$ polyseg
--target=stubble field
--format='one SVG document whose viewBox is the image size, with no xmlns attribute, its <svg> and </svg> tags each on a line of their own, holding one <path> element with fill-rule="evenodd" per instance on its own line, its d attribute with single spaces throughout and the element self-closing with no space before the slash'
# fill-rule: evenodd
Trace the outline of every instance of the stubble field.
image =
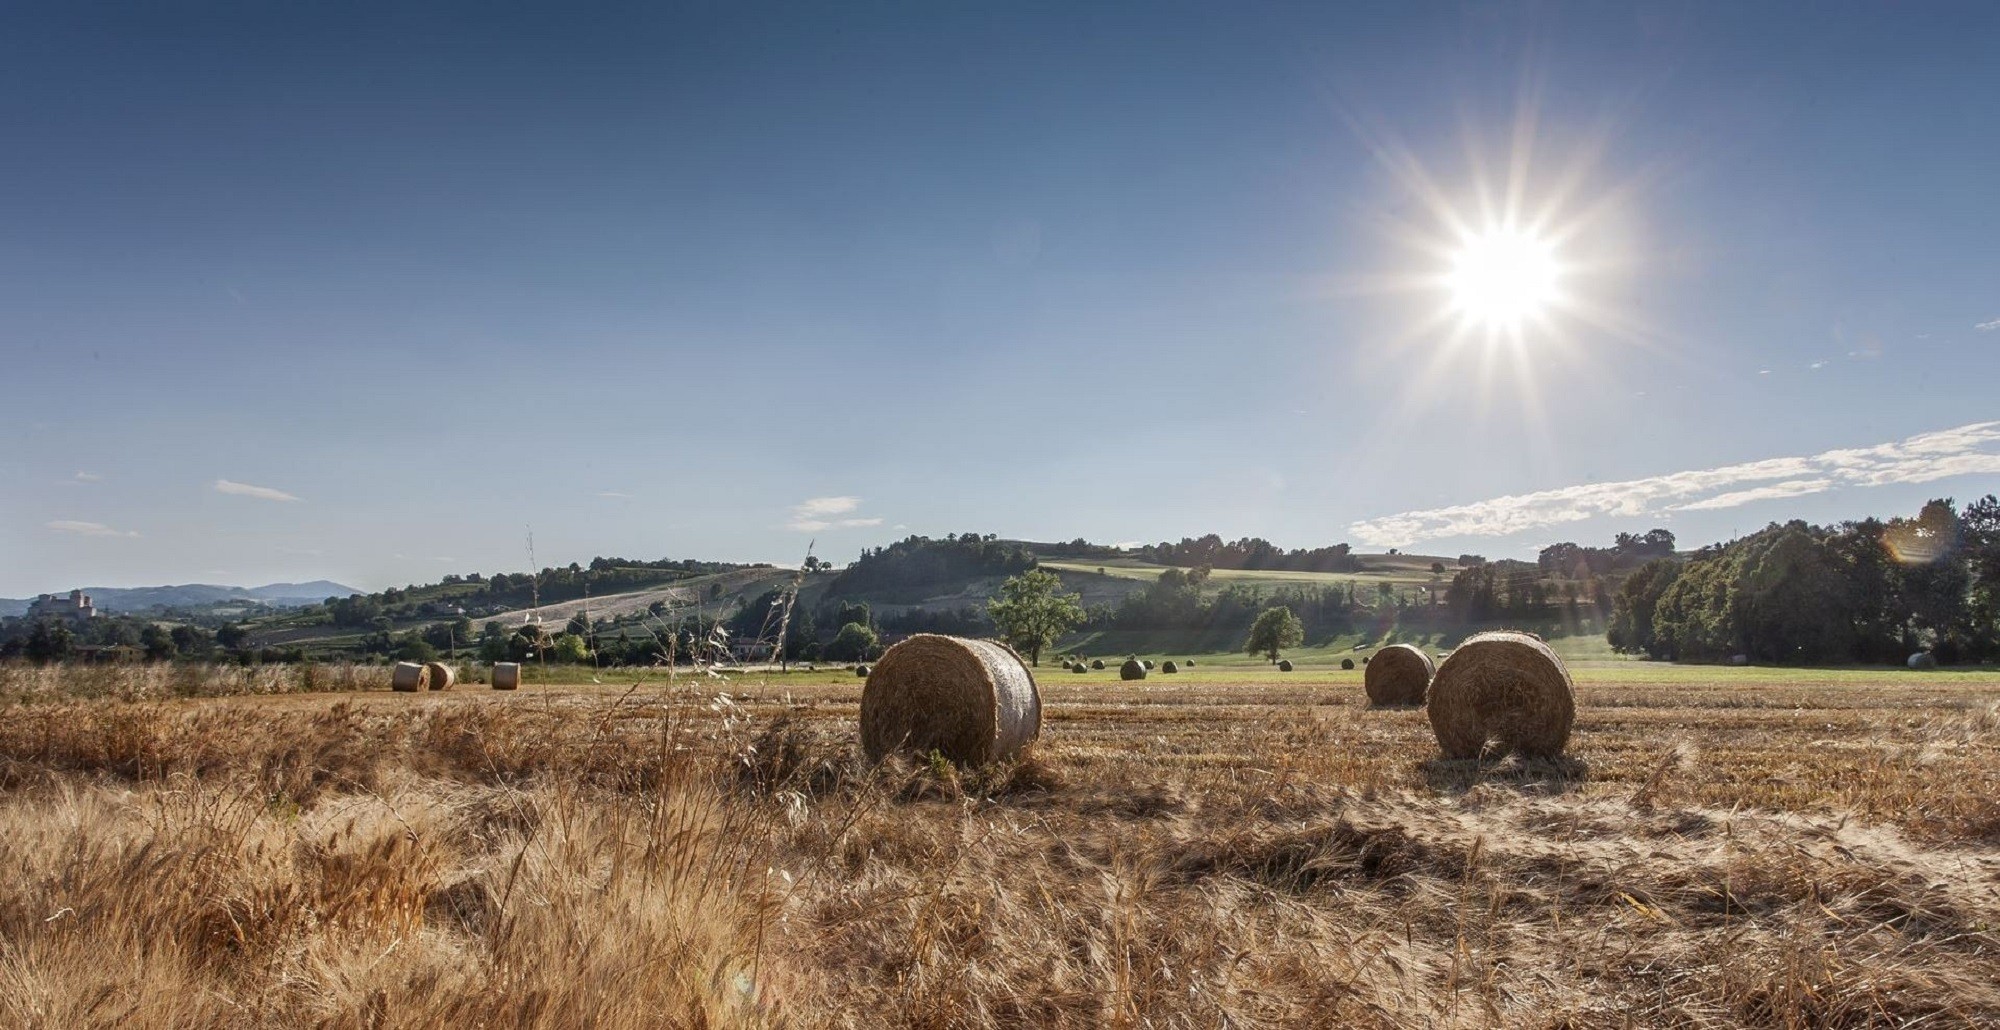
<svg viewBox="0 0 2000 1030">
<path fill-rule="evenodd" d="M 1582 662 L 1570 761 L 1441 763 L 1422 711 L 1365 709 L 1356 672 L 1205 667 L 1136 684 L 1044 668 L 1045 732 L 1034 755 L 1013 767 L 969 773 L 918 762 L 865 768 L 853 740 L 860 684 L 850 673 L 608 682 L 410 696 L 373 688 L 381 670 L 319 670 L 309 694 L 298 670 L 0 669 L 0 1026 L 77 1026 L 1735 1027 L 1979 1026 L 2000 1023 L 2000 674 L 1734 670 Z"/>
</svg>

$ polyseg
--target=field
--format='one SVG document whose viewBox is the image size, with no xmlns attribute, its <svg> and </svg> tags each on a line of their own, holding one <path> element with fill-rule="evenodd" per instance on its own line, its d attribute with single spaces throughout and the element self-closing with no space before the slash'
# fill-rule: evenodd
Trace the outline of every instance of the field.
<svg viewBox="0 0 2000 1030">
<path fill-rule="evenodd" d="M 1422 711 L 1364 709 L 1358 679 L 1316 657 L 1293 675 L 1216 656 L 1188 672 L 1125 685 L 1111 673 L 1041 672 L 1048 723 L 1038 752 L 1016 766 L 973 773 L 921 763 L 864 768 L 853 745 L 859 683 L 850 671 L 540 685 L 515 693 L 388 694 L 373 669 L 248 669 L 0 669 L 0 1026 L 1581 1027 L 1962 1027 L 2000 1023 L 2000 673 L 1982 671 L 1716 669 L 1579 661 L 1579 723 L 1565 762 L 1439 762 Z"/>
</svg>

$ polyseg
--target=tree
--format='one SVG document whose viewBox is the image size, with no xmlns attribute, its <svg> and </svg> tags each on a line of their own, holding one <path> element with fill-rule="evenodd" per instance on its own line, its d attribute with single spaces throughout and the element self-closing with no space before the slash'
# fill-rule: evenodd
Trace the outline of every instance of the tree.
<svg viewBox="0 0 2000 1030">
<path fill-rule="evenodd" d="M 1254 656 L 1261 654 L 1271 662 L 1276 662 L 1282 649 L 1303 643 L 1303 627 L 1297 616 L 1287 607 L 1275 606 L 1264 609 L 1252 625 L 1244 646 L 1246 654 Z"/>
<path fill-rule="evenodd" d="M 38 663 L 44 663 L 60 661 L 68 657 L 73 643 L 73 635 L 64 623 L 44 620 L 36 623 L 26 640 L 25 649 L 26 657 Z"/>
<path fill-rule="evenodd" d="M 845 624 L 825 650 L 828 657 L 837 661 L 862 661 L 870 657 L 879 645 L 879 639 L 875 631 L 863 623 L 851 622 Z"/>
<path fill-rule="evenodd" d="M 177 654 L 177 648 L 172 636 L 167 629 L 157 624 L 148 624 L 141 632 L 140 637 L 141 645 L 144 649 L 147 659 L 155 661 L 163 661 L 171 659 Z"/>
<path fill-rule="evenodd" d="M 549 652 L 550 659 L 559 662 L 574 664 L 580 664 L 590 660 L 591 652 L 582 636 L 566 633 L 557 637 Z"/>
<path fill-rule="evenodd" d="M 244 625 L 236 623 L 228 623 L 218 628 L 215 635 L 216 642 L 224 648 L 234 650 L 243 646 L 248 640 L 249 632 Z"/>
<path fill-rule="evenodd" d="M 988 613 L 1003 634 L 1015 647 L 1027 651 L 1033 664 L 1038 665 L 1040 653 L 1064 633 L 1083 621 L 1085 613 L 1079 603 L 1081 595 L 1060 593 L 1061 581 L 1054 573 L 1041 569 L 1031 569 L 1002 582 L 999 597 L 988 602 Z"/>
</svg>

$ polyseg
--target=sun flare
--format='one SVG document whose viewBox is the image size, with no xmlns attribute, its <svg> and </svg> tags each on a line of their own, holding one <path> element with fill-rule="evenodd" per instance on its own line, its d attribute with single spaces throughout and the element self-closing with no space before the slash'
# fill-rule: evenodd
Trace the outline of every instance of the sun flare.
<svg viewBox="0 0 2000 1030">
<path fill-rule="evenodd" d="M 1533 233 L 1503 226 L 1465 239 L 1453 258 L 1447 281 L 1452 307 L 1464 322 L 1491 330 L 1512 330 L 1545 314 L 1558 298 L 1560 268 L 1552 244 Z"/>
</svg>

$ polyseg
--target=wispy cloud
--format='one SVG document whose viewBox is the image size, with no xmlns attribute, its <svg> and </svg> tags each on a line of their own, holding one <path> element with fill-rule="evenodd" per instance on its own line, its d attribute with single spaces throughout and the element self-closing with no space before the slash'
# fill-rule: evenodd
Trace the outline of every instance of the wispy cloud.
<svg viewBox="0 0 2000 1030">
<path fill-rule="evenodd" d="M 280 502 L 299 502 L 300 498 L 284 491 L 269 487 L 241 483 L 219 478 L 213 484 L 212 488 L 217 492 L 225 494 L 250 497 L 265 500 Z"/>
<path fill-rule="evenodd" d="M 94 537 L 106 537 L 137 538 L 140 534 L 135 531 L 120 531 L 102 523 L 88 521 L 66 520 L 53 520 L 45 523 L 46 528 L 57 532 L 74 535 Z"/>
<path fill-rule="evenodd" d="M 78 471 L 74 474 L 73 481 L 83 483 L 96 483 L 103 481 L 103 476 L 99 474 L 83 471 Z"/>
<path fill-rule="evenodd" d="M 1975 329 L 1982 331 L 2000 331 L 2000 318 L 1975 325 Z"/>
<path fill-rule="evenodd" d="M 1501 536 L 1604 516 L 1636 517 L 1728 508 L 1770 499 L 1803 496 L 1840 487 L 1922 483 L 1964 474 L 2000 474 L 2000 453 L 1992 448 L 2000 439 L 2000 422 L 1984 422 L 1916 435 L 1900 441 L 1861 448 L 1832 450 L 1809 456 L 1777 458 L 1613 483 L 1585 484 L 1440 508 L 1410 511 L 1352 523 L 1350 533 L 1363 544 L 1400 547 L 1430 539 L 1466 536 Z"/>
<path fill-rule="evenodd" d="M 598 496 L 602 498 L 613 499 L 629 499 L 632 495 L 624 492 L 607 490 L 598 492 Z"/>
<path fill-rule="evenodd" d="M 817 532 L 830 529 L 870 527 L 882 524 L 883 518 L 852 515 L 860 508 L 861 499 L 853 496 L 828 496 L 808 499 L 794 506 L 786 527 L 794 531 Z"/>
</svg>

